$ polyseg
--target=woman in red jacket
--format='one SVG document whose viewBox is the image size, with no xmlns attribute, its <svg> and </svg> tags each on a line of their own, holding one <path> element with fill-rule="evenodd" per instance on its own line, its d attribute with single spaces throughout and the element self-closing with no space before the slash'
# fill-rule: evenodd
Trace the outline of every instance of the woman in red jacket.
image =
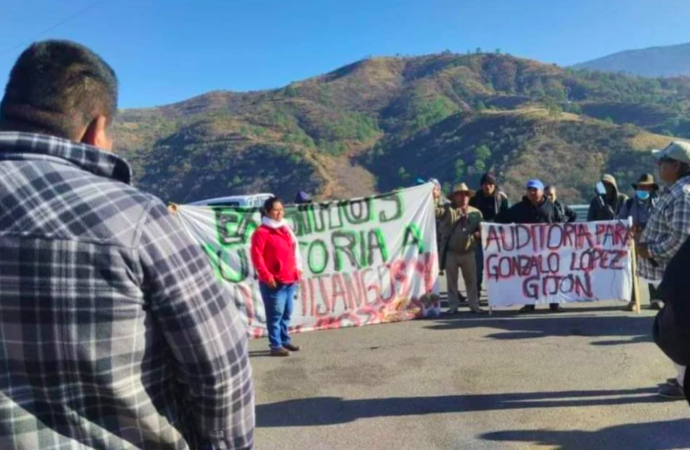
<svg viewBox="0 0 690 450">
<path fill-rule="evenodd" d="M 292 344 L 288 332 L 290 319 L 293 309 L 293 299 L 296 293 L 297 283 L 301 275 L 302 265 L 297 239 L 284 218 L 284 209 L 281 199 L 274 197 L 266 201 L 262 210 L 262 225 L 252 234 L 251 251 L 252 261 L 259 278 L 261 295 L 265 306 L 267 327 L 272 356 L 289 356 L 291 351 L 299 351 L 300 347 Z"/>
</svg>

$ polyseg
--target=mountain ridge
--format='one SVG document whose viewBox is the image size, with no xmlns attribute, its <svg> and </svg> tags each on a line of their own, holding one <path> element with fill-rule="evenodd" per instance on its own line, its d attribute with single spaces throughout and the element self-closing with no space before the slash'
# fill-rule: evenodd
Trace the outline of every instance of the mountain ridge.
<svg viewBox="0 0 690 450">
<path fill-rule="evenodd" d="M 584 62 L 573 65 L 572 68 L 595 70 L 607 72 L 619 72 L 648 77 L 659 77 L 690 76 L 690 42 L 665 46 L 656 46 L 640 49 L 625 50 Z"/>
<path fill-rule="evenodd" d="M 320 198 L 341 198 L 365 195 L 408 185 L 418 176 L 440 178 L 447 188 L 460 180 L 476 185 L 483 170 L 494 170 L 504 179 L 507 192 L 514 198 L 521 196 L 523 177 L 542 176 L 546 182 L 561 184 L 563 197 L 571 201 L 587 201 L 594 175 L 606 170 L 616 173 L 624 184 L 654 167 L 645 150 L 666 144 L 672 135 L 690 138 L 690 120 L 686 119 L 690 98 L 690 79 L 650 79 L 572 69 L 501 54 L 460 55 L 446 52 L 429 56 L 368 58 L 277 89 L 249 92 L 215 91 L 161 107 L 121 111 L 115 122 L 116 150 L 132 161 L 138 186 L 177 203 L 266 190 L 290 199 L 297 190 L 308 190 Z M 560 161 L 569 161 L 585 175 L 578 181 Z"/>
</svg>

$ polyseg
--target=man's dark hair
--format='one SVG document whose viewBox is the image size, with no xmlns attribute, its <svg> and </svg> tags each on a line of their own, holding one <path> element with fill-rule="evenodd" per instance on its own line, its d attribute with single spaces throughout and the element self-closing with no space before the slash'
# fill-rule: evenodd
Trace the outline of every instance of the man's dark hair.
<svg viewBox="0 0 690 450">
<path fill-rule="evenodd" d="M 91 50 L 75 42 L 56 40 L 49 40 L 35 43 L 22 53 L 13 67 L 0 108 L 0 130 L 33 132 L 52 135 L 68 139 L 75 139 L 80 131 L 90 124 L 99 114 L 105 116 L 109 126 L 116 114 L 118 84 L 115 72 L 104 60 Z"/>
</svg>

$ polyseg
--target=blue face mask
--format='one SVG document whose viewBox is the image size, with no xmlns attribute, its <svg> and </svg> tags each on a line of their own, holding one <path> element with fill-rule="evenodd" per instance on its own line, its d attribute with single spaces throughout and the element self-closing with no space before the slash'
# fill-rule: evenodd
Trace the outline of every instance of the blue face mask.
<svg viewBox="0 0 690 450">
<path fill-rule="evenodd" d="M 635 192 L 636 197 L 639 199 L 644 201 L 645 200 L 649 199 L 650 195 L 651 194 L 647 191 L 637 190 Z"/>
</svg>

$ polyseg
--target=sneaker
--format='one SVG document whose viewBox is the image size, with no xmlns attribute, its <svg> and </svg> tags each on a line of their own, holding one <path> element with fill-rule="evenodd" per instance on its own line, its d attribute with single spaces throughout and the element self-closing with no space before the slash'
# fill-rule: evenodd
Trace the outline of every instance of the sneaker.
<svg viewBox="0 0 690 450">
<path fill-rule="evenodd" d="M 442 313 L 443 316 L 453 316 L 458 314 L 458 310 L 457 309 L 455 310 L 448 310 Z"/>
<path fill-rule="evenodd" d="M 535 310 L 535 305 L 524 305 L 519 311 L 519 313 L 525 313 L 534 312 Z"/>
<path fill-rule="evenodd" d="M 470 312 L 473 314 L 484 314 L 486 311 L 481 308 L 476 308 L 478 309 L 472 309 Z"/>
<path fill-rule="evenodd" d="M 670 400 L 685 400 L 684 390 L 678 385 L 665 384 L 661 386 L 658 392 L 658 395 L 663 398 Z"/>
<path fill-rule="evenodd" d="M 650 303 L 650 309 L 658 311 L 662 309 L 661 302 L 656 300 L 651 302 Z"/>
<path fill-rule="evenodd" d="M 300 351 L 301 347 L 297 345 L 289 344 L 284 344 L 284 348 L 292 352 L 296 352 Z"/>
<path fill-rule="evenodd" d="M 628 311 L 632 312 L 636 311 L 636 304 L 635 302 L 631 302 L 626 305 L 625 310 Z"/>
<path fill-rule="evenodd" d="M 550 312 L 561 313 L 566 311 L 559 305 L 550 305 Z"/>
<path fill-rule="evenodd" d="M 279 347 L 277 348 L 273 348 L 269 351 L 271 356 L 280 357 L 286 357 L 291 355 L 290 351 L 283 347 Z"/>
</svg>

